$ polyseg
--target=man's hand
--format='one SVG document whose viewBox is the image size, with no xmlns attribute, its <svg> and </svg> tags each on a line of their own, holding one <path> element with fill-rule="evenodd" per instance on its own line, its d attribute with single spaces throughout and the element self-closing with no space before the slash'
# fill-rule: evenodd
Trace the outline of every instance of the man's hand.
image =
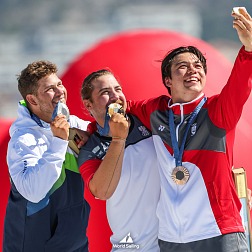
<svg viewBox="0 0 252 252">
<path fill-rule="evenodd" d="M 244 11 L 244 15 L 240 14 L 242 13 L 232 12 L 231 16 L 232 15 L 234 17 L 233 24 L 233 29 L 234 27 L 237 31 L 239 38 L 241 42 L 245 47 L 245 50 L 249 52 L 252 52 L 252 19 L 249 13 L 245 10 Z"/>
<path fill-rule="evenodd" d="M 128 135 L 129 127 L 129 122 L 125 117 L 124 115 L 118 113 L 114 113 L 111 117 L 109 121 L 110 130 L 112 137 L 117 137 L 122 139 L 126 139 Z"/>
<path fill-rule="evenodd" d="M 55 137 L 58 137 L 64 140 L 68 140 L 69 134 L 69 128 L 70 126 L 66 119 L 66 116 L 62 114 L 60 114 L 55 117 L 55 118 L 50 124 L 52 132 Z"/>
<path fill-rule="evenodd" d="M 86 131 L 81 130 L 77 128 L 74 129 L 78 132 L 78 136 L 80 137 L 80 141 L 78 142 L 77 147 L 80 149 L 88 140 L 90 136 L 90 133 Z"/>
</svg>

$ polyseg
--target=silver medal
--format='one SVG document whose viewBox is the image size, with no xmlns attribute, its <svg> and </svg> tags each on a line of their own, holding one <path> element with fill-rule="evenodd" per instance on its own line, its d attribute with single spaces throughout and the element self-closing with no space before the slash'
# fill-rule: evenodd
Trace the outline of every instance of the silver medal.
<svg viewBox="0 0 252 252">
<path fill-rule="evenodd" d="M 52 120 L 54 120 L 54 119 L 58 114 L 62 114 L 66 116 L 66 120 L 70 119 L 69 118 L 69 110 L 66 104 L 59 101 L 54 109 L 52 116 Z"/>
</svg>

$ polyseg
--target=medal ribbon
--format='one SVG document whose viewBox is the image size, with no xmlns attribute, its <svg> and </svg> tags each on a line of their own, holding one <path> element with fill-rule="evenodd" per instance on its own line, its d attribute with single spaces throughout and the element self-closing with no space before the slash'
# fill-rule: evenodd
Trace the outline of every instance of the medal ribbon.
<svg viewBox="0 0 252 252">
<path fill-rule="evenodd" d="M 208 98 L 204 97 L 194 110 L 189 120 L 184 134 L 180 148 L 179 150 L 178 142 L 176 139 L 175 125 L 174 122 L 174 114 L 172 110 L 173 109 L 169 109 L 169 124 L 171 137 L 172 145 L 174 152 L 174 157 L 176 162 L 176 166 L 182 166 L 182 157 L 186 140 L 187 135 L 190 127 L 193 121 L 196 117 L 202 107 Z"/>
<path fill-rule="evenodd" d="M 97 129 L 100 135 L 105 136 L 107 136 L 109 132 L 109 122 L 108 124 L 110 117 L 108 113 L 108 107 L 107 109 L 107 113 L 106 111 L 105 118 L 104 127 L 101 127 L 97 122 Z"/>
</svg>

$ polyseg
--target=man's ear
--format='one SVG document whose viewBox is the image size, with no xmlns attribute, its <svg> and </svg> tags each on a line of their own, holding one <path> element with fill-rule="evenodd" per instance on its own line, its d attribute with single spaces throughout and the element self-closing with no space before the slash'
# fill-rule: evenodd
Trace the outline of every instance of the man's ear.
<svg viewBox="0 0 252 252">
<path fill-rule="evenodd" d="M 169 77 L 165 77 L 164 82 L 166 83 L 164 83 L 166 87 L 171 87 L 171 79 Z"/>
<path fill-rule="evenodd" d="M 90 100 L 86 99 L 82 101 L 84 102 L 83 103 L 85 107 L 89 112 L 92 107 L 92 102 L 91 104 Z"/>
<path fill-rule="evenodd" d="M 28 103 L 32 106 L 38 105 L 37 104 L 36 97 L 32 94 L 27 94 L 26 99 Z"/>
</svg>

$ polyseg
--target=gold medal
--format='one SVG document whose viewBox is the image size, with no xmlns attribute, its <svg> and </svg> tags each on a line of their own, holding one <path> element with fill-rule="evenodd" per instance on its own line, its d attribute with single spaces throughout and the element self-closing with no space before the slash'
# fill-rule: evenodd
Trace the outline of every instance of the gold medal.
<svg viewBox="0 0 252 252">
<path fill-rule="evenodd" d="M 188 169 L 184 168 L 186 167 L 180 166 L 178 166 L 173 169 L 172 174 L 171 176 L 174 182 L 179 185 L 183 185 L 186 184 L 189 179 L 190 175 Z"/>
<path fill-rule="evenodd" d="M 108 113 L 111 118 L 112 114 L 117 113 L 124 114 L 124 111 L 121 105 L 117 103 L 113 103 L 109 105 L 108 108 Z"/>
</svg>

